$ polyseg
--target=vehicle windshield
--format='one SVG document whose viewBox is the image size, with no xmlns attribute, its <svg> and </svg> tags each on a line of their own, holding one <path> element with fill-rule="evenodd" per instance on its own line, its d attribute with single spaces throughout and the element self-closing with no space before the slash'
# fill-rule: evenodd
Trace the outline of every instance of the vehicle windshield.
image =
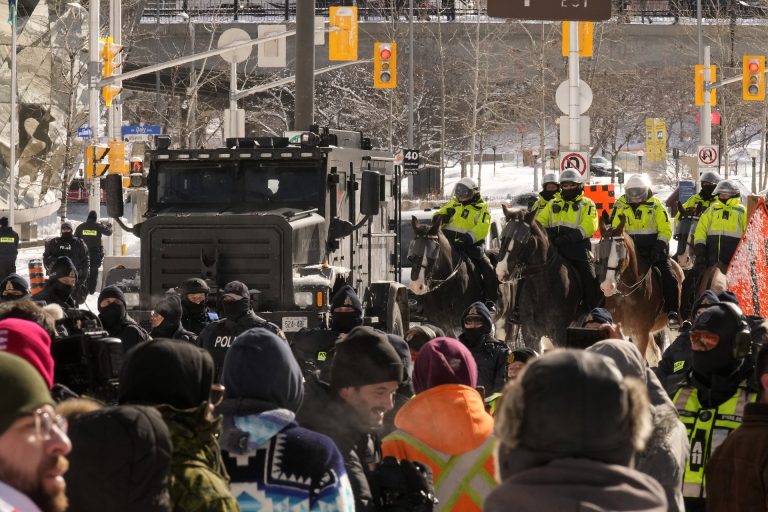
<svg viewBox="0 0 768 512">
<path fill-rule="evenodd" d="M 320 160 L 295 161 L 277 160 L 243 160 L 238 162 L 197 162 L 180 161 L 158 162 L 154 200 L 155 206 L 161 208 L 169 207 L 199 210 L 238 211 L 265 211 L 280 208 L 293 208 L 303 210 L 314 208 L 323 209 L 324 186 Z"/>
</svg>

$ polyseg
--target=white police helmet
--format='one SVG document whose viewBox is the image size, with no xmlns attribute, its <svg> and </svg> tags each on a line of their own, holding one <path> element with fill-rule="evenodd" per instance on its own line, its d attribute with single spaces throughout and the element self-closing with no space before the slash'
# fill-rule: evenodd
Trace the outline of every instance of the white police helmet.
<svg viewBox="0 0 768 512">
<path fill-rule="evenodd" d="M 651 187 L 650 179 L 644 174 L 634 174 L 625 182 L 626 196 L 628 201 L 633 204 L 644 202 L 650 197 Z"/>
<path fill-rule="evenodd" d="M 456 185 L 454 189 L 454 194 L 458 200 L 462 202 L 470 200 L 475 194 L 479 193 L 479 188 L 477 183 L 474 179 L 469 177 L 465 177 L 460 180 Z"/>
</svg>

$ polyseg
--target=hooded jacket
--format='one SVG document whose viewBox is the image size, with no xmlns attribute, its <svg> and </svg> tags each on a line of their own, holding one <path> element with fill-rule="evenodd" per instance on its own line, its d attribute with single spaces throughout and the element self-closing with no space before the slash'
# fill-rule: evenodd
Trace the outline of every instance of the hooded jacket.
<svg viewBox="0 0 768 512">
<path fill-rule="evenodd" d="M 483 500 L 496 485 L 493 461 L 494 440 L 492 436 L 493 419 L 485 410 L 483 400 L 475 389 L 459 384 L 444 384 L 420 393 L 403 406 L 395 418 L 396 431 L 384 438 L 382 445 L 382 456 L 392 456 L 398 459 L 422 462 L 432 470 L 435 490 L 439 503 L 435 511 L 481 511 Z"/>
<path fill-rule="evenodd" d="M 139 406 L 118 406 L 80 415 L 70 419 L 68 434 L 73 443 L 73 451 L 67 456 L 71 464 L 66 475 L 67 491 L 71 510 L 79 512 L 94 512 L 108 510 L 115 512 L 131 512 L 139 510 L 146 512 L 170 512 L 169 479 L 172 449 L 170 432 L 156 408 Z"/>
<path fill-rule="evenodd" d="M 73 263 L 77 271 L 78 281 L 85 281 L 89 275 L 90 265 L 89 251 L 85 243 L 81 239 L 75 238 L 72 234 L 65 236 L 61 236 L 53 238 L 46 243 L 43 256 L 43 260 L 45 267 L 49 271 L 59 257 L 64 256 L 68 257 Z"/>
<path fill-rule="evenodd" d="M 654 374 L 648 369 L 638 349 L 630 342 L 623 340 L 604 340 L 586 349 L 611 358 L 623 375 L 638 378 L 647 386 L 651 406 L 653 431 L 644 449 L 636 455 L 636 469 L 654 478 L 664 487 L 670 511 L 681 512 L 685 510 L 682 493 L 682 483 L 689 452 L 689 446 L 685 427 L 680 420 L 676 409 Z"/>
<path fill-rule="evenodd" d="M 473 336 L 466 328 L 458 339 L 468 347 L 474 358 L 478 369 L 477 385 L 484 387 L 485 395 L 489 396 L 502 390 L 506 381 L 507 369 L 508 349 L 502 342 L 494 338 L 491 333 L 492 327 L 492 320 L 491 315 L 486 306 L 480 302 L 474 302 L 462 313 L 462 325 L 465 318 L 470 315 L 477 315 L 483 318 L 483 327 L 472 330 L 481 331 Z"/>
</svg>

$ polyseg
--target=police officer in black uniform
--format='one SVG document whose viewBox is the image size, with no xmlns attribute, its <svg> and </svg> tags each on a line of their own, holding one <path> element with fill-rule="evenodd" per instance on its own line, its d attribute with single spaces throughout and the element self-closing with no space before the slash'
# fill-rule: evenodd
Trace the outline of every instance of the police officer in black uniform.
<svg viewBox="0 0 768 512">
<path fill-rule="evenodd" d="M 7 276 L 16 272 L 16 259 L 18 254 L 19 236 L 9 225 L 8 217 L 0 217 L 0 279 L 4 279 Z"/>
<path fill-rule="evenodd" d="M 68 258 L 74 264 L 78 278 L 75 289 L 72 296 L 76 304 L 84 303 L 86 281 L 89 275 L 90 265 L 89 251 L 85 243 L 80 239 L 74 237 L 72 225 L 68 222 L 64 222 L 61 226 L 61 236 L 53 238 L 46 243 L 43 255 L 43 262 L 50 277 L 52 267 L 59 257 L 64 256 Z"/>
<path fill-rule="evenodd" d="M 286 338 L 278 326 L 256 315 L 251 307 L 249 287 L 239 281 L 233 281 L 224 286 L 222 301 L 222 319 L 208 324 L 202 331 L 198 339 L 198 345 L 210 352 L 216 367 L 216 381 L 219 382 L 226 352 L 236 337 L 243 332 L 254 327 L 262 327 L 271 331 L 283 339 Z"/>
<path fill-rule="evenodd" d="M 87 291 L 89 295 L 95 293 L 99 270 L 104 258 L 104 252 L 102 240 L 102 236 L 109 236 L 113 233 L 111 224 L 97 221 L 97 212 L 92 210 L 89 213 L 86 221 L 78 226 L 75 231 L 75 236 L 85 242 L 89 252 L 90 267 L 87 279 Z"/>
<path fill-rule="evenodd" d="M 208 296 L 210 289 L 207 283 L 201 278 L 190 278 L 182 282 L 179 287 L 182 309 L 182 317 L 181 322 L 184 327 L 198 336 L 208 324 L 219 319 L 216 313 L 208 309 L 207 302 Z"/>
<path fill-rule="evenodd" d="M 350 285 L 345 285 L 332 297 L 330 311 L 330 328 L 305 329 L 297 333 L 291 345 L 293 353 L 300 365 L 304 374 L 313 373 L 317 374 L 323 381 L 328 382 L 330 378 L 330 368 L 334 353 L 334 347 L 339 338 L 357 326 L 362 324 L 362 304 L 355 290 Z"/>
<path fill-rule="evenodd" d="M 462 315 L 463 332 L 458 339 L 469 349 L 475 360 L 478 370 L 478 385 L 484 388 L 485 396 L 490 396 L 495 393 L 502 391 L 507 377 L 508 349 L 501 341 L 494 338 L 492 334 L 493 320 L 490 312 L 482 302 L 475 302 L 468 307 Z"/>
<path fill-rule="evenodd" d="M 121 340 L 124 353 L 140 343 L 149 340 L 149 334 L 137 322 L 127 315 L 126 308 L 126 301 L 124 293 L 119 287 L 113 285 L 104 288 L 99 295 L 98 302 L 99 319 L 102 325 L 107 331 L 111 337 L 115 337 Z"/>
<path fill-rule="evenodd" d="M 32 296 L 31 300 L 48 304 L 57 304 L 64 309 L 75 309 L 77 306 L 72 296 L 78 277 L 77 269 L 70 258 L 66 256 L 59 256 L 51 265 L 48 271 L 48 279 L 43 290 Z"/>
</svg>

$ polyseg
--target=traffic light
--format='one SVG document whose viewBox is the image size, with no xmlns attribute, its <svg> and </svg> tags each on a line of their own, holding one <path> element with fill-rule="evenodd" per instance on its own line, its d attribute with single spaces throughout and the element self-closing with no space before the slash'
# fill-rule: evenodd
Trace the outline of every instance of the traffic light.
<svg viewBox="0 0 768 512">
<path fill-rule="evenodd" d="M 397 84 L 397 44 L 393 42 L 376 42 L 374 45 L 374 88 L 383 89 L 389 89 L 396 88 Z"/>
<path fill-rule="evenodd" d="M 125 143 L 122 141 L 113 140 L 108 142 L 109 152 L 108 156 L 109 164 L 109 172 L 112 174 L 116 174 L 129 175 L 129 167 L 127 164 L 125 157 Z"/>
<path fill-rule="evenodd" d="M 123 46 L 114 43 L 112 36 L 104 38 L 100 38 L 100 53 L 102 74 L 102 78 L 108 78 L 113 76 L 114 72 L 120 65 L 118 58 Z M 111 106 L 113 101 L 123 88 L 115 85 L 110 85 L 102 87 L 102 96 L 106 105 Z"/>
<path fill-rule="evenodd" d="M 86 177 L 87 180 L 91 180 L 95 177 L 100 177 L 107 173 L 110 165 L 107 159 L 111 147 L 105 145 L 97 144 L 95 145 L 89 145 L 86 147 L 84 168 Z"/>
<path fill-rule="evenodd" d="M 705 82 L 704 69 L 704 65 L 695 65 L 695 106 L 704 106 L 704 86 Z M 710 106 L 716 106 L 717 102 L 717 89 L 710 90 Z M 711 64 L 710 69 L 710 82 L 715 82 L 717 77 L 716 66 Z"/>
<path fill-rule="evenodd" d="M 766 96 L 765 87 L 765 56 L 743 56 L 743 63 L 742 88 L 742 98 L 746 101 L 764 101 Z"/>
</svg>

